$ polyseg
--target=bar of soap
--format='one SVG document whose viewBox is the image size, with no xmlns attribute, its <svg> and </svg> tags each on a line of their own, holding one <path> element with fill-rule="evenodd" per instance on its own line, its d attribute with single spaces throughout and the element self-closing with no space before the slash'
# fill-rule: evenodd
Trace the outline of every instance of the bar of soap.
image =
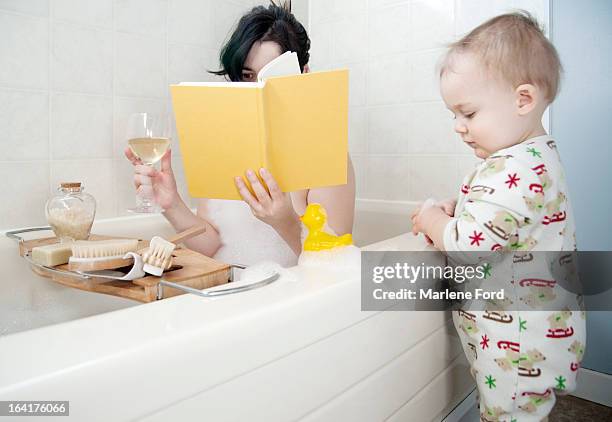
<svg viewBox="0 0 612 422">
<path fill-rule="evenodd" d="M 68 263 L 69 259 L 72 254 L 72 242 L 68 242 L 66 243 L 60 243 L 35 247 L 32 250 L 31 255 L 33 261 L 41 265 L 52 267 L 55 266 Z"/>
</svg>

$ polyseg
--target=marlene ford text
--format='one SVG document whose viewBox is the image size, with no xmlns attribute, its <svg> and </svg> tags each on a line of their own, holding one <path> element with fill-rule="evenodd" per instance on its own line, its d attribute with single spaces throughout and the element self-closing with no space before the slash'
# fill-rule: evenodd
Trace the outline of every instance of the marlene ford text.
<svg viewBox="0 0 612 422">
<path fill-rule="evenodd" d="M 504 288 L 498 291 L 489 291 L 481 289 L 477 289 L 473 292 L 469 291 L 436 290 L 432 289 L 418 289 L 419 294 L 417 298 L 417 290 L 403 289 L 395 291 L 387 291 L 380 288 L 373 290 L 373 297 L 377 300 L 414 300 L 418 299 L 422 300 L 426 299 L 437 300 L 471 300 L 475 299 L 492 300 L 504 300 L 505 296 Z"/>
</svg>

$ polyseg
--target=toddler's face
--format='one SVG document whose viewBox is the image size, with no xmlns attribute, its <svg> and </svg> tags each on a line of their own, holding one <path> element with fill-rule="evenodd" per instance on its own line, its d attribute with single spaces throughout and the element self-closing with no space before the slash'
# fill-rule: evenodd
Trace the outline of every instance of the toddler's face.
<svg viewBox="0 0 612 422">
<path fill-rule="evenodd" d="M 501 82 L 486 74 L 486 69 L 468 52 L 454 57 L 452 69 L 447 70 L 442 76 L 440 83 L 442 96 L 447 107 L 455 116 L 455 130 L 461 137 L 463 141 L 475 150 L 476 156 L 483 159 L 499 150 L 519 143 L 524 132 L 524 122 L 518 114 L 515 92 L 509 84 Z"/>
</svg>

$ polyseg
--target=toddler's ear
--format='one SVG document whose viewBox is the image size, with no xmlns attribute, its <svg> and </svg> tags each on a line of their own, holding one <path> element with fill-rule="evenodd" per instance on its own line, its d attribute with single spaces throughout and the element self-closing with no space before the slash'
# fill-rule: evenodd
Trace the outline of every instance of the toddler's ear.
<svg viewBox="0 0 612 422">
<path fill-rule="evenodd" d="M 540 93 L 538 89 L 534 85 L 530 84 L 522 84 L 516 88 L 515 92 L 516 96 L 516 103 L 518 114 L 522 116 L 526 115 L 532 111 L 542 100 L 540 97 Z"/>
</svg>

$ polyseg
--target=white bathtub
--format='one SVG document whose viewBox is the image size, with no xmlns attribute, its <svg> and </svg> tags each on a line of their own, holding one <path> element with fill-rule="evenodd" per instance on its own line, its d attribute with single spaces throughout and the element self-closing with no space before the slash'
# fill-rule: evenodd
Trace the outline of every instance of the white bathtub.
<svg viewBox="0 0 612 422">
<path fill-rule="evenodd" d="M 408 232 L 411 230 L 410 213 L 418 203 L 413 202 L 373 200 L 362 200 L 358 199 L 356 205 L 356 210 L 353 231 L 353 238 L 356 245 L 361 247 L 395 237 Z"/>
<path fill-rule="evenodd" d="M 295 267 L 290 270 L 295 280 L 285 277 L 266 287 L 216 299 L 208 299 L 188 294 L 144 305 L 111 297 L 66 288 L 34 275 L 18 255 L 14 241 L 0 237 L 0 262 L 5 270 L 0 285 L 0 326 L 4 333 L 0 338 L 0 400 L 70 400 L 70 420 L 105 421 L 141 420 L 145 421 L 192 420 L 229 421 L 380 421 L 414 421 L 441 420 L 473 387 L 447 314 L 435 312 L 364 312 L 360 310 L 360 282 L 355 275 L 318 269 Z M 96 233 L 149 237 L 154 234 L 167 234 L 170 230 L 160 217 L 143 216 L 96 222 Z M 374 249 L 423 250 L 423 243 L 408 234 L 370 246 Z"/>
</svg>

